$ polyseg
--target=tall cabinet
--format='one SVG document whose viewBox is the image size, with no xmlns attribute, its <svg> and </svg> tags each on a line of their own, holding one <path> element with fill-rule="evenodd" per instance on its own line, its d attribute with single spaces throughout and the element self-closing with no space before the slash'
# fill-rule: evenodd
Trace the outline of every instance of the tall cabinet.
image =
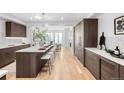
<svg viewBox="0 0 124 93">
<path fill-rule="evenodd" d="M 83 19 L 81 22 L 74 27 L 74 47 L 75 55 L 81 62 L 85 67 L 85 63 L 84 60 L 85 56 L 84 53 L 85 55 L 84 51 L 85 53 L 84 49 L 87 47 L 97 47 L 97 45 L 98 39 L 97 41 L 98 35 L 98 19 Z"/>
</svg>

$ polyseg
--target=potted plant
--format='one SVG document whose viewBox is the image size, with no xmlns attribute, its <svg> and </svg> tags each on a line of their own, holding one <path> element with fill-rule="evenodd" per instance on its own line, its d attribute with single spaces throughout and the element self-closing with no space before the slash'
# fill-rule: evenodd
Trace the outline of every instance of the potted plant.
<svg viewBox="0 0 124 93">
<path fill-rule="evenodd" d="M 41 30 L 39 28 L 35 28 L 35 30 L 33 32 L 33 41 L 35 42 L 39 42 L 39 45 L 42 46 L 49 41 L 49 38 L 47 34 L 46 35 L 46 30 L 39 31 Z"/>
</svg>

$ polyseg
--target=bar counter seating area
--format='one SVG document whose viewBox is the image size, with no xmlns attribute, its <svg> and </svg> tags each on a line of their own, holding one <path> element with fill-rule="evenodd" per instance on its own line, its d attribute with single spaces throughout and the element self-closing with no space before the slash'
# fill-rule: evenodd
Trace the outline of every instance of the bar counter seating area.
<svg viewBox="0 0 124 93">
<path fill-rule="evenodd" d="M 16 52 L 16 78 L 36 78 L 38 74 L 45 65 L 48 65 L 49 76 L 51 73 L 51 72 L 54 61 L 56 54 L 56 45 L 49 44 L 45 44 L 44 46 L 43 44 L 43 47 L 32 46 L 32 47 L 27 48 L 17 51 Z"/>
</svg>

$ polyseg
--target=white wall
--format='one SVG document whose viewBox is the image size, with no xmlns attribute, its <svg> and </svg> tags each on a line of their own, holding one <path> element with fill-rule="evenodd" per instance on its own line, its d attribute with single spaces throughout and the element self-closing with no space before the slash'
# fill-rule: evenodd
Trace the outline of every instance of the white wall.
<svg viewBox="0 0 124 93">
<path fill-rule="evenodd" d="M 67 47 L 71 49 L 72 53 L 74 53 L 74 39 L 73 41 L 74 37 L 74 34 L 73 36 L 74 32 L 74 31 L 72 27 L 71 27 L 65 30 L 65 44 L 66 46 L 64 47 Z M 71 42 L 71 47 L 70 45 Z"/>
<path fill-rule="evenodd" d="M 124 50 L 124 35 L 114 35 L 114 19 L 123 15 L 124 15 L 124 13 L 106 13 L 102 14 L 96 17 L 99 19 L 98 26 L 98 34 L 100 38 L 102 32 L 104 32 L 106 37 L 106 44 L 108 48 L 116 49 L 115 48 L 116 46 L 120 46 L 118 47 L 122 50 Z"/>
<path fill-rule="evenodd" d="M 0 21 L 0 45 L 4 43 L 3 40 L 5 33 L 5 22 L 1 20 Z"/>
<path fill-rule="evenodd" d="M 5 35 L 5 21 L 0 20 L 0 38 L 4 37 Z"/>
</svg>

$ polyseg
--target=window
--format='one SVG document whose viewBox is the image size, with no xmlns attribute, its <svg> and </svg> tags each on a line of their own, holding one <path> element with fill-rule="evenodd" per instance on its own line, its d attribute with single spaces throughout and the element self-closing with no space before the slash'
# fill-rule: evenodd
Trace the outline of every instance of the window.
<svg viewBox="0 0 124 93">
<path fill-rule="evenodd" d="M 59 33 L 59 43 L 62 44 L 62 33 Z"/>
<path fill-rule="evenodd" d="M 58 32 L 53 33 L 55 32 L 48 32 L 47 34 L 50 40 L 51 41 L 52 41 L 57 44 L 62 44 L 62 38 L 63 34 L 59 32 L 57 33 Z"/>
</svg>

